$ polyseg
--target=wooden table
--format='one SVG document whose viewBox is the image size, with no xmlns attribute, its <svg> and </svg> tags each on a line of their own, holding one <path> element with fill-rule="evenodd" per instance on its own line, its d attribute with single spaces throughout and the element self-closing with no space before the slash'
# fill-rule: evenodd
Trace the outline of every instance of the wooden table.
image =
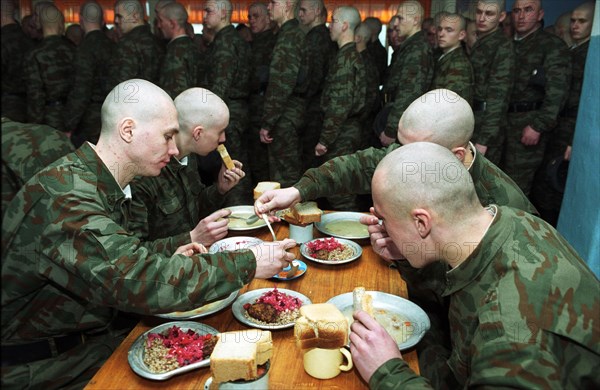
<svg viewBox="0 0 600 390">
<path fill-rule="evenodd" d="M 322 303 L 335 296 L 346 292 L 350 292 L 357 286 L 362 285 L 368 290 L 382 291 L 407 298 L 406 286 L 396 270 L 388 268 L 388 264 L 373 252 L 368 240 L 363 240 L 363 255 L 356 261 L 336 266 L 316 263 L 303 259 L 308 267 L 307 272 L 301 277 L 291 281 L 254 280 L 240 291 L 240 295 L 249 290 L 268 287 L 277 287 L 298 291 L 309 297 L 313 303 Z M 139 335 L 151 328 L 171 320 L 154 317 L 145 317 L 132 331 L 87 385 L 85 389 L 166 389 L 203 389 L 203 384 L 210 375 L 210 368 L 202 368 L 162 381 L 149 380 L 136 375 L 128 364 L 127 355 L 131 345 Z M 369 387 L 355 369 L 342 373 L 333 379 L 325 380 L 316 379 L 305 373 L 300 352 L 295 346 L 293 328 L 272 331 L 274 347 L 271 362 L 270 389 L 365 389 Z M 234 318 L 230 307 L 212 315 L 196 319 L 221 331 L 243 330 L 248 328 Z M 267 241 L 272 240 L 267 227 L 250 232 L 230 232 L 230 235 L 252 235 Z M 418 373 L 418 363 L 416 351 L 412 350 L 403 352 L 403 357 L 412 369 Z M 287 222 L 272 224 L 278 239 L 286 238 L 290 234 Z M 298 245 L 294 250 L 298 259 L 302 259 Z M 315 237 L 322 236 L 315 228 Z"/>
</svg>

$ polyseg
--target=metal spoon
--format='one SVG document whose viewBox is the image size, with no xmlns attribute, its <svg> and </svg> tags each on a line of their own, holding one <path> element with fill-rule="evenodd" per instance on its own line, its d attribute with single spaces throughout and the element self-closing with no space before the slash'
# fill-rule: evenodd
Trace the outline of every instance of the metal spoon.
<svg viewBox="0 0 600 390">
<path fill-rule="evenodd" d="M 263 214 L 262 216 L 264 221 L 265 221 L 272 235 L 273 240 L 274 242 L 277 241 L 276 234 L 275 236 L 274 230 L 273 230 L 271 225 L 266 214 Z"/>
</svg>

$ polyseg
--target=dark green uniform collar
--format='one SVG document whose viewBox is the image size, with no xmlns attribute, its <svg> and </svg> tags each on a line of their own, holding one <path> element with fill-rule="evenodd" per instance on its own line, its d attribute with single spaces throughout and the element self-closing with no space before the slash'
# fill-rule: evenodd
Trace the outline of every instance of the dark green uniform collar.
<svg viewBox="0 0 600 390">
<path fill-rule="evenodd" d="M 220 30 L 216 34 L 214 39 L 217 39 L 217 37 L 231 33 L 231 31 L 235 32 L 235 27 L 231 24 L 224 27 Z"/>
<path fill-rule="evenodd" d="M 293 18 L 283 23 L 280 29 L 282 31 L 291 29 L 299 26 L 299 22 L 297 19 Z"/>
<path fill-rule="evenodd" d="M 255 34 L 254 33 L 252 34 L 254 39 L 259 39 L 259 40 L 269 35 L 274 35 L 272 29 L 269 29 Z"/>
<path fill-rule="evenodd" d="M 422 30 L 405 39 L 405 41 L 401 44 L 400 48 L 406 47 L 414 41 L 419 39 L 425 41 L 424 33 Z"/>
</svg>

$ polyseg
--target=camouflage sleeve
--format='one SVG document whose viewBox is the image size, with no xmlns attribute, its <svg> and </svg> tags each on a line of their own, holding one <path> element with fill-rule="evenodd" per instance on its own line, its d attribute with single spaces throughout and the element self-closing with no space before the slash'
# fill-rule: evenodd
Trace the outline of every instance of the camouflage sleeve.
<svg viewBox="0 0 600 390">
<path fill-rule="evenodd" d="M 200 194 L 199 204 L 201 205 L 200 210 L 200 219 L 201 219 L 207 216 L 211 213 L 218 210 L 225 204 L 226 196 L 220 194 L 216 184 L 212 184 L 204 189 Z"/>
<path fill-rule="evenodd" d="M 195 59 L 187 53 L 188 48 L 182 45 L 178 45 L 174 42 L 172 48 L 168 48 L 163 65 L 160 69 L 159 80 L 159 86 L 162 88 L 174 99 L 182 92 L 198 85 L 197 77 L 199 72 L 193 61 L 200 59 Z"/>
<path fill-rule="evenodd" d="M 478 143 L 482 145 L 488 145 L 491 141 L 496 140 L 501 133 L 503 124 L 506 119 L 507 112 L 513 87 L 515 67 L 516 63 L 514 49 L 510 42 L 506 42 L 506 44 L 498 45 L 489 73 L 488 85 L 485 98 L 486 106 L 485 110 L 482 114 L 480 129 L 478 133 Z"/>
<path fill-rule="evenodd" d="M 119 84 L 119 83 L 133 78 L 140 73 L 138 70 L 138 59 L 139 55 L 136 50 L 135 44 L 130 40 L 124 42 L 122 41 L 117 45 L 112 63 L 110 69 L 111 88 Z"/>
<path fill-rule="evenodd" d="M 294 186 L 299 190 L 302 201 L 312 200 L 330 195 L 331 193 L 342 194 L 369 194 L 371 191 L 371 180 L 378 163 L 390 152 L 400 145 L 395 144 L 386 149 L 370 148 L 359 151 L 353 154 L 334 158 L 328 161 L 319 167 L 310 169 L 301 178 Z"/>
<path fill-rule="evenodd" d="M 30 123 L 43 123 L 44 119 L 44 111 L 46 96 L 43 82 L 38 64 L 34 55 L 31 53 L 25 59 L 24 63 L 26 79 L 27 109 L 27 121 Z"/>
<path fill-rule="evenodd" d="M 566 45 L 561 41 L 555 46 L 546 51 L 543 67 L 545 72 L 546 80 L 545 94 L 542 106 L 539 110 L 535 111 L 535 115 L 530 125 L 538 132 L 552 131 L 556 125 L 559 112 L 561 111 L 568 95 L 571 78 L 571 57 Z"/>
<path fill-rule="evenodd" d="M 220 46 L 211 49 L 211 65 L 208 70 L 209 90 L 225 100 L 230 96 L 230 91 L 234 86 L 234 82 L 238 68 L 234 66 L 238 61 L 235 51 L 235 47 L 233 42 L 228 42 L 224 39 L 219 42 Z"/>
<path fill-rule="evenodd" d="M 425 378 L 418 375 L 411 369 L 405 361 L 399 358 L 395 358 L 389 360 L 377 369 L 371 377 L 369 381 L 369 388 L 374 390 L 411 389 L 423 389 L 432 388 L 428 381 Z"/>
<path fill-rule="evenodd" d="M 85 48 L 81 46 L 76 52 L 73 65 L 74 69 L 74 73 L 73 88 L 69 94 L 65 111 L 65 123 L 67 132 L 75 130 L 91 100 L 92 93 L 92 89 L 94 85 L 94 67 L 93 65 L 94 57 L 89 53 L 84 52 Z"/>
</svg>

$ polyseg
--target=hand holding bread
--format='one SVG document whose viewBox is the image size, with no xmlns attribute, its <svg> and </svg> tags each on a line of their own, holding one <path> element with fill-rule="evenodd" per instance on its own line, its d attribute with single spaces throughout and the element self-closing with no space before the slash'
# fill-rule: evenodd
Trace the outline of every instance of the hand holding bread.
<svg viewBox="0 0 600 390">
<path fill-rule="evenodd" d="M 262 215 L 274 211 L 282 210 L 290 207 L 301 201 L 300 193 L 295 187 L 289 187 L 288 188 L 255 192 L 258 196 L 254 204 L 255 212 L 257 215 L 262 217 Z"/>
</svg>

